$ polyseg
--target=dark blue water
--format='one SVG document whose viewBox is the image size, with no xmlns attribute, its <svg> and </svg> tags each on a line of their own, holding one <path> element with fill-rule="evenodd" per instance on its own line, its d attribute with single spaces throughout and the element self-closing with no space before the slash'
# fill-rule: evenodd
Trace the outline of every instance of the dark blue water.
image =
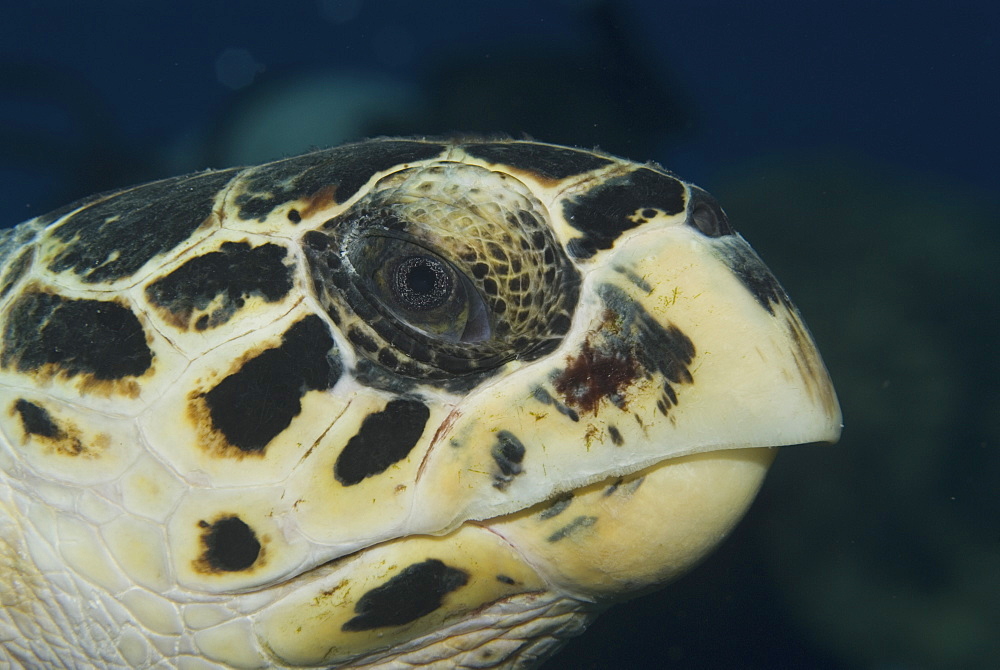
<svg viewBox="0 0 1000 670">
<path fill-rule="evenodd" d="M 115 0 L 101 3 L 18 2 L 0 9 L 0 209 L 8 226 L 95 191 L 197 169 L 256 162 L 364 136 L 491 130 L 584 146 L 656 161 L 713 191 L 785 284 L 812 327 L 841 395 L 847 429 L 838 447 L 803 447 L 783 454 L 744 524 L 702 567 L 664 591 L 611 611 L 548 666 L 555 668 L 990 668 L 1000 660 L 1000 534 L 997 530 L 1000 424 L 996 344 L 999 180 L 1000 11 L 990 2 L 911 3 L 689 2 L 333 2 L 153 3 Z"/>
</svg>

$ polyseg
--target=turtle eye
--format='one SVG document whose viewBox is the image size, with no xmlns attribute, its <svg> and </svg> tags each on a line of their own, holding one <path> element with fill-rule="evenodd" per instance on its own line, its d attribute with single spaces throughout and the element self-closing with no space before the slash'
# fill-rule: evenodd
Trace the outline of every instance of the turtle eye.
<svg viewBox="0 0 1000 670">
<path fill-rule="evenodd" d="M 408 326 L 426 335 L 452 342 L 479 342 L 489 339 L 493 329 L 484 300 L 470 280 L 451 263 L 432 251 L 412 242 L 389 237 L 374 237 L 368 239 L 369 247 L 361 258 L 353 259 L 357 269 L 375 300 L 394 317 Z"/>
</svg>

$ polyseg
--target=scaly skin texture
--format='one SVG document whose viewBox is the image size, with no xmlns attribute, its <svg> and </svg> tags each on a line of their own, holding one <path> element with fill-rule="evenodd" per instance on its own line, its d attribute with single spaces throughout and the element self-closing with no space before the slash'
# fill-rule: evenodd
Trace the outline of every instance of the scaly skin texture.
<svg viewBox="0 0 1000 670">
<path fill-rule="evenodd" d="M 0 235 L 0 659 L 28 667 L 528 667 L 544 659 L 613 602 L 659 587 L 695 563 L 736 524 L 760 485 L 776 446 L 837 439 L 840 410 L 821 359 L 791 300 L 710 196 L 661 169 L 591 152 L 531 142 L 383 140 L 332 149 L 252 168 L 205 172 L 104 194 Z"/>
</svg>

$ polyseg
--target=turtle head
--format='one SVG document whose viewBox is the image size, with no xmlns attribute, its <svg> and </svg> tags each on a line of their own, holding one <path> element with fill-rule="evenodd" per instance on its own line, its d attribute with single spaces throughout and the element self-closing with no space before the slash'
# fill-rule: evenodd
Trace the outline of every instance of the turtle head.
<svg viewBox="0 0 1000 670">
<path fill-rule="evenodd" d="M 324 667 L 382 663 L 492 666 L 545 657 L 606 604 L 655 587 L 688 568 L 721 539 L 749 505 L 778 446 L 837 440 L 841 426 L 838 402 L 813 340 L 788 296 L 710 195 L 661 169 L 592 152 L 526 141 L 451 141 L 382 139 L 330 149 L 261 166 L 180 177 L 96 197 L 19 226 L 0 245 L 0 476 L 0 565 L 1 627 L 22 632 L 10 653 L 23 664 L 171 664 L 196 655 L 214 667 Z M 96 615 L 77 617 L 81 601 Z"/>
</svg>

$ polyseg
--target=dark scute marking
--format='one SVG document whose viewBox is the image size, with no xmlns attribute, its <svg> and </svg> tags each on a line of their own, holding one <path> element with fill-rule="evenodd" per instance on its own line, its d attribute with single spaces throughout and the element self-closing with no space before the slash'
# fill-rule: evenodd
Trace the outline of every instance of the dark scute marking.
<svg viewBox="0 0 1000 670">
<path fill-rule="evenodd" d="M 60 434 L 60 430 L 47 410 L 41 406 L 23 399 L 18 399 L 15 403 L 14 408 L 18 413 L 25 433 L 48 438 L 57 438 Z"/>
<path fill-rule="evenodd" d="M 280 346 L 267 350 L 246 362 L 240 370 L 228 376 L 203 396 L 214 426 L 230 444 L 245 452 L 261 453 L 270 441 L 288 426 L 301 410 L 301 398 L 307 391 L 328 389 L 334 385 L 342 372 L 342 365 L 328 328 L 319 316 L 309 315 L 294 324 L 284 335 Z"/>
<path fill-rule="evenodd" d="M 509 585 L 513 585 L 517 582 L 512 578 L 506 575 L 498 574 L 496 576 L 496 580 L 504 584 Z"/>
<path fill-rule="evenodd" d="M 288 211 L 287 217 L 292 223 L 296 224 L 301 222 L 302 218 L 300 213 L 296 209 L 292 209 Z"/>
<path fill-rule="evenodd" d="M 578 516 L 571 521 L 548 536 L 547 541 L 551 543 L 557 542 L 574 533 L 584 528 L 592 526 L 597 522 L 597 516 Z"/>
<path fill-rule="evenodd" d="M 609 425 L 607 428 L 608 432 L 613 444 L 616 446 L 622 446 L 624 443 L 624 439 L 621 433 L 617 427 L 613 425 Z"/>
<path fill-rule="evenodd" d="M 235 572 L 246 570 L 256 562 L 261 552 L 261 545 L 253 530 L 237 516 L 227 516 L 209 524 L 203 521 L 199 524 L 204 530 L 202 536 L 203 553 L 197 564 L 208 571 Z"/>
<path fill-rule="evenodd" d="M 492 449 L 491 454 L 499 469 L 499 473 L 494 476 L 493 486 L 500 490 L 506 489 L 510 482 L 523 471 L 522 464 L 525 453 L 525 447 L 517 437 L 508 431 L 502 430 L 497 433 L 497 441 Z"/>
<path fill-rule="evenodd" d="M 422 435 L 429 416 L 429 409 L 424 403 L 417 400 L 403 398 L 390 401 L 382 411 L 371 414 L 364 419 L 357 434 L 350 439 L 337 459 L 334 468 L 334 477 L 345 486 L 358 484 L 366 478 L 382 473 L 393 464 L 405 458 L 417 443 Z"/>
<path fill-rule="evenodd" d="M 13 304 L 4 329 L 4 348 L 0 363 L 5 368 L 13 365 L 21 372 L 37 370 L 48 364 L 58 366 L 66 376 L 89 374 L 98 380 L 112 380 L 141 375 L 151 366 L 153 355 L 147 344 L 145 334 L 137 317 L 127 308 L 115 302 L 92 300 L 74 300 L 43 292 L 28 292 Z"/>
<path fill-rule="evenodd" d="M 2 286 L 0 286 L 0 299 L 5 298 L 15 284 L 21 279 L 30 267 L 34 257 L 34 248 L 33 246 L 26 249 L 13 261 L 8 265 L 4 276 Z"/>
<path fill-rule="evenodd" d="M 771 314 L 774 315 L 774 304 L 780 304 L 790 310 L 794 310 L 791 302 L 784 290 L 763 262 L 746 242 L 738 237 L 720 239 L 715 252 L 753 296 L 755 300 Z"/>
<path fill-rule="evenodd" d="M 604 498 L 610 496 L 616 492 L 623 482 L 623 478 L 619 478 L 604 490 L 603 494 Z"/>
<path fill-rule="evenodd" d="M 571 255 L 578 258 L 590 258 L 600 249 L 609 249 L 622 233 L 640 224 L 630 218 L 642 209 L 659 209 L 669 215 L 679 214 L 685 208 L 685 187 L 679 180 L 647 168 L 639 168 L 631 173 L 610 179 L 587 192 L 568 199 L 564 205 L 564 217 L 573 227 L 583 233 L 583 237 L 571 240 L 567 247 Z"/>
<path fill-rule="evenodd" d="M 68 245 L 53 258 L 48 267 L 54 272 L 73 271 L 85 282 L 92 283 L 117 280 L 133 274 L 155 256 L 168 252 L 190 237 L 212 213 L 215 198 L 235 174 L 234 169 L 173 178 L 141 186 L 115 194 L 73 214 L 53 229 L 53 235 Z"/>
<path fill-rule="evenodd" d="M 429 559 L 422 562 L 409 565 L 385 583 L 370 590 L 361 596 L 355 606 L 356 615 L 342 626 L 343 632 L 357 632 L 407 624 L 439 609 L 446 595 L 466 585 L 470 579 L 467 572 L 447 565 L 438 559 Z"/>
<path fill-rule="evenodd" d="M 720 237 L 735 234 L 729 222 L 728 218 L 715 198 L 702 189 L 691 186 L 691 199 L 686 224 L 695 228 L 707 236 L 712 237 Z"/>
<path fill-rule="evenodd" d="M 557 516 L 568 508 L 574 497 L 573 493 L 570 491 L 561 494 L 551 499 L 548 505 L 539 515 L 539 519 L 544 520 Z"/>
<path fill-rule="evenodd" d="M 438 144 L 400 140 L 373 140 L 316 152 L 263 166 L 248 174 L 245 189 L 235 200 L 241 220 L 256 219 L 262 221 L 278 206 L 287 202 L 312 196 L 334 186 L 336 201 L 342 203 L 347 200 L 376 173 L 400 164 L 432 158 L 440 154 L 444 147 Z"/>
<path fill-rule="evenodd" d="M 200 318 L 195 328 L 203 330 L 225 324 L 250 296 L 260 296 L 267 302 L 278 302 L 293 288 L 292 270 L 283 263 L 287 250 L 280 245 L 268 243 L 252 248 L 247 242 L 224 242 L 218 251 L 208 253 L 190 260 L 166 276 L 149 285 L 146 290 L 148 300 L 171 313 L 179 327 L 190 327 L 191 314 L 196 310 L 204 310 L 219 297 L 221 304 L 202 322 Z"/>
<path fill-rule="evenodd" d="M 465 144 L 464 149 L 469 155 L 494 163 L 507 165 L 535 173 L 542 177 L 550 179 L 560 179 L 604 167 L 612 162 L 610 159 L 585 151 L 528 142 Z"/>
</svg>

